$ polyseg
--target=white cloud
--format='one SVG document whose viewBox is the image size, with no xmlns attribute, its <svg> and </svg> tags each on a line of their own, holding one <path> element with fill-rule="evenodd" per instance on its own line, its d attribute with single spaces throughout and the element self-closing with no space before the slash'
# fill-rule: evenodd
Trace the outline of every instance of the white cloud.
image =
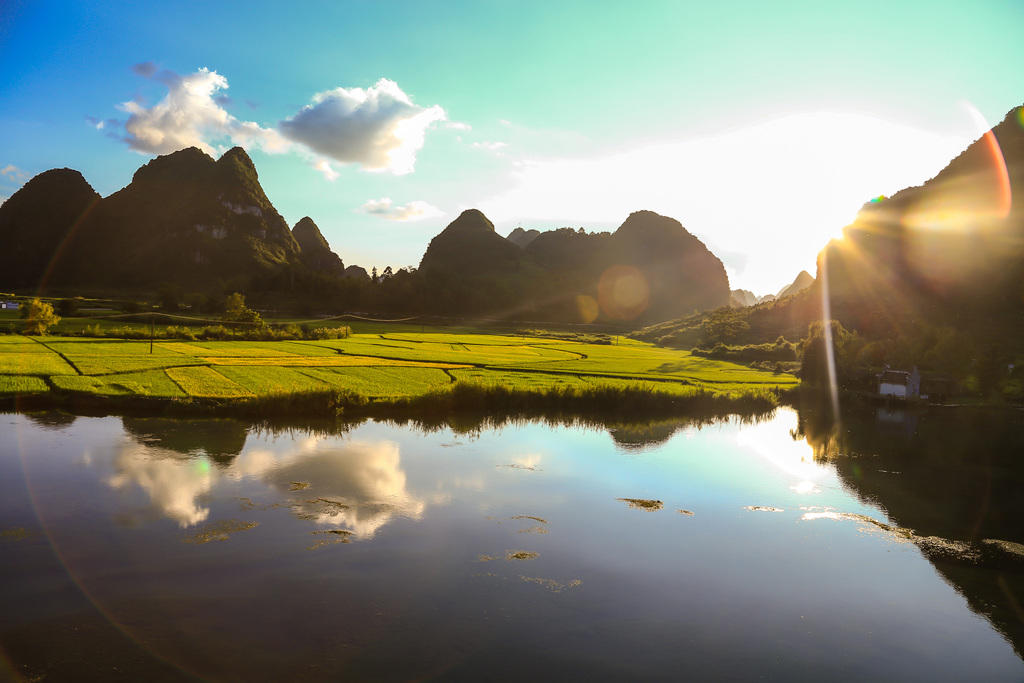
<svg viewBox="0 0 1024 683">
<path fill-rule="evenodd" d="M 209 467 L 196 467 L 194 462 L 177 457 L 175 453 L 131 443 L 121 447 L 114 460 L 115 474 L 108 479 L 108 483 L 112 488 L 123 489 L 133 484 L 139 486 L 147 493 L 154 508 L 166 517 L 175 521 L 183 528 L 207 520 L 211 509 L 198 502 L 212 490 L 217 472 Z"/>
<path fill-rule="evenodd" d="M 413 172 L 417 154 L 424 144 L 426 132 L 433 123 L 446 120 L 445 111 L 438 105 L 427 108 L 418 107 L 394 81 L 382 78 L 371 88 L 337 88 L 316 94 L 311 104 L 280 124 L 281 133 L 294 142 L 302 143 L 318 154 L 341 163 L 355 163 L 370 171 L 388 171 L 397 175 Z"/>
<path fill-rule="evenodd" d="M 758 292 L 776 291 L 802 269 L 814 272 L 814 258 L 824 243 L 852 219 L 863 202 L 879 194 L 888 194 L 930 178 L 971 141 L 968 136 L 941 135 L 861 115 L 808 113 L 761 123 L 713 137 L 675 140 L 604 154 L 528 160 L 513 164 L 509 188 L 476 205 L 501 226 L 582 224 L 601 229 L 616 227 L 633 210 L 650 209 L 679 219 L 690 232 L 713 241 L 724 261 L 739 275 L 731 284 Z M 730 255 L 758 255 L 745 263 Z"/>
<path fill-rule="evenodd" d="M 0 169 L 0 175 L 4 176 L 13 181 L 20 182 L 28 177 L 28 173 L 11 164 L 7 164 L 6 166 Z"/>
<path fill-rule="evenodd" d="M 164 99 L 148 108 L 135 101 L 121 103 L 120 108 L 131 116 L 125 123 L 126 135 L 124 139 L 133 149 L 146 154 L 165 154 L 193 145 L 211 154 L 215 153 L 212 143 L 226 141 L 249 148 L 260 147 L 270 153 L 286 152 L 290 145 L 276 130 L 263 128 L 256 123 L 240 121 L 226 111 L 217 100 L 218 91 L 228 88 L 227 79 L 215 71 L 203 68 L 192 74 L 180 76 L 166 72 L 159 73 L 157 78 L 169 88 Z M 156 69 L 135 69 L 140 74 L 152 74 Z"/>
<path fill-rule="evenodd" d="M 318 159 L 313 165 L 314 169 L 321 173 L 328 181 L 332 181 L 336 180 L 339 174 L 326 159 Z"/>
<path fill-rule="evenodd" d="M 9 197 L 0 195 L 0 205 L 1 205 L 6 202 L 6 201 L 8 198 Z"/>
<path fill-rule="evenodd" d="M 230 145 L 261 149 L 272 154 L 295 152 L 306 158 L 312 167 L 332 182 L 339 175 L 332 163 L 357 164 L 367 171 L 388 171 L 395 174 L 406 174 L 413 171 L 417 154 L 424 144 L 426 132 L 434 123 L 447 120 L 441 106 L 425 108 L 415 105 L 394 81 L 382 79 L 370 88 L 337 88 L 315 95 L 311 103 L 275 128 L 237 119 L 224 108 L 233 102 L 224 92 L 228 87 L 227 78 L 206 67 L 184 77 L 166 70 L 160 71 L 151 61 L 132 66 L 136 74 L 165 85 L 168 91 L 162 100 L 150 107 L 138 98 L 120 104 L 119 108 L 131 115 L 123 123 L 126 134 L 121 139 L 137 151 L 148 154 L 165 154 L 193 145 L 213 155 Z M 111 129 L 123 124 L 115 119 L 104 120 L 89 116 L 86 121 L 97 130 L 107 129 L 107 136 L 118 137 Z M 456 130 L 471 130 L 470 125 L 451 121 L 447 126 Z"/>
<path fill-rule="evenodd" d="M 439 209 L 424 201 L 412 201 L 404 205 L 396 205 L 388 196 L 380 199 L 368 201 L 359 208 L 361 212 L 400 222 L 408 222 L 444 215 Z"/>
<path fill-rule="evenodd" d="M 468 124 L 463 122 L 454 121 L 450 121 L 445 124 L 445 128 L 456 130 L 464 131 L 468 131 L 472 130 L 472 126 Z"/>
<path fill-rule="evenodd" d="M 478 149 L 482 149 L 493 152 L 498 152 L 509 145 L 507 144 L 509 143 L 497 141 L 484 141 L 480 142 L 473 142 L 471 146 Z"/>
</svg>

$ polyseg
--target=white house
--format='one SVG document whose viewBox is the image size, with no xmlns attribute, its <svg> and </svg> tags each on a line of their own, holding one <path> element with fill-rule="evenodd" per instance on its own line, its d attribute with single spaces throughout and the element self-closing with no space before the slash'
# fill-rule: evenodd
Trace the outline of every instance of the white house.
<svg viewBox="0 0 1024 683">
<path fill-rule="evenodd" d="M 920 397 L 920 390 L 921 378 L 918 369 L 915 365 L 911 372 L 887 369 L 878 375 L 878 395 L 905 399 Z"/>
</svg>

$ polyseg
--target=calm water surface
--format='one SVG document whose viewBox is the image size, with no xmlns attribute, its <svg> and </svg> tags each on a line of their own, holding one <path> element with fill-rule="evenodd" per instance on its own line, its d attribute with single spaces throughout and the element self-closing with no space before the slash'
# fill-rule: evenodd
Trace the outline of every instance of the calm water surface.
<svg viewBox="0 0 1024 683">
<path fill-rule="evenodd" d="M 784 408 L 763 422 L 603 429 L 527 423 L 460 433 L 368 422 L 331 436 L 307 431 L 260 432 L 238 422 L 0 414 L 0 673 L 14 678 L 135 680 L 432 679 L 721 679 L 1024 680 L 1020 604 L 1024 604 L 1020 565 L 981 566 L 927 549 L 990 538 L 1024 542 L 1022 469 L 1016 454 L 1021 426 L 1000 417 L 1001 428 L 950 443 L 967 428 L 941 416 L 872 412 L 836 428 Z"/>
</svg>

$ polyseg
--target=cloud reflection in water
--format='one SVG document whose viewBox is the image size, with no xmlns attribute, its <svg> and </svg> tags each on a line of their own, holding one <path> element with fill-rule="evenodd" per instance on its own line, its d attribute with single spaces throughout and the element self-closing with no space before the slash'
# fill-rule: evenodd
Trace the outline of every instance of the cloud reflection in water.
<svg viewBox="0 0 1024 683">
<path fill-rule="evenodd" d="M 147 494 L 153 507 L 162 515 L 177 522 L 183 528 L 206 521 L 211 510 L 201 502 L 221 479 L 261 482 L 278 494 L 286 496 L 294 513 L 301 518 L 349 530 L 358 539 L 370 539 L 383 526 L 398 517 L 420 519 L 427 502 L 409 492 L 397 442 L 385 441 L 338 442 L 310 437 L 281 454 L 265 449 L 246 450 L 224 466 L 212 467 L 206 456 L 186 457 L 176 452 L 126 441 L 115 455 L 112 463 L 115 473 L 107 480 L 110 486 L 121 490 L 136 484 Z M 309 483 L 295 491 L 294 482 Z"/>
</svg>

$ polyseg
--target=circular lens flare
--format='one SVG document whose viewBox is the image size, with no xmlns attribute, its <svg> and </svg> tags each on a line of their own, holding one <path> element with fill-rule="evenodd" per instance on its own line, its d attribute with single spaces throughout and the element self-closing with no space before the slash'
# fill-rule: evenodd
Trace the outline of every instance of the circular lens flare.
<svg viewBox="0 0 1024 683">
<path fill-rule="evenodd" d="M 636 267 L 617 265 L 609 268 L 602 274 L 598 284 L 598 300 L 601 311 L 610 318 L 622 320 L 632 320 L 644 312 L 649 304 L 650 290 L 645 276 Z"/>
<path fill-rule="evenodd" d="M 588 295 L 576 295 L 576 305 L 580 321 L 584 323 L 591 323 L 598 318 L 600 310 L 597 300 Z"/>
</svg>

